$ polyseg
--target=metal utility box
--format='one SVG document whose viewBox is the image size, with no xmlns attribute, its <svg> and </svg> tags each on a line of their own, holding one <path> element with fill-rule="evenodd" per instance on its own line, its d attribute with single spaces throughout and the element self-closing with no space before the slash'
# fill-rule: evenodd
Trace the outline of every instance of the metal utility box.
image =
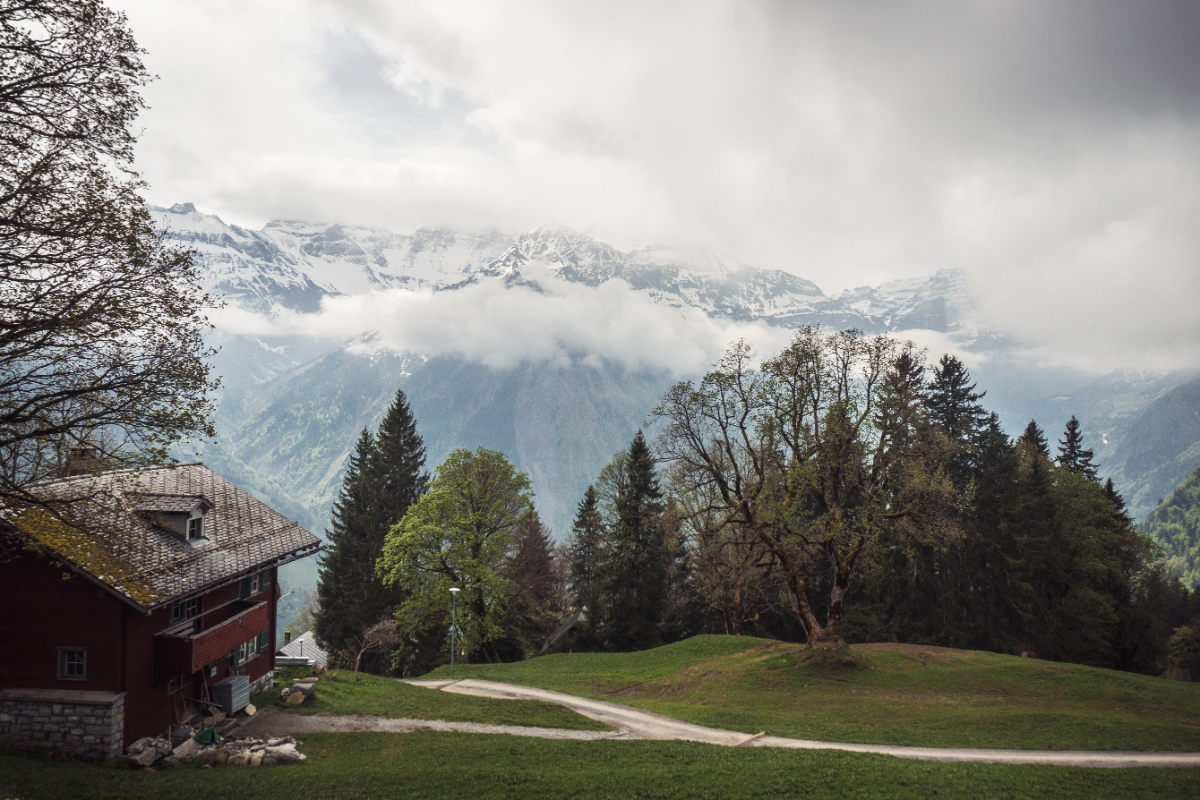
<svg viewBox="0 0 1200 800">
<path fill-rule="evenodd" d="M 250 682 L 248 676 L 231 676 L 212 685 L 212 694 L 213 702 L 219 704 L 223 712 L 230 715 L 244 708 L 249 704 L 250 694 Z"/>
</svg>

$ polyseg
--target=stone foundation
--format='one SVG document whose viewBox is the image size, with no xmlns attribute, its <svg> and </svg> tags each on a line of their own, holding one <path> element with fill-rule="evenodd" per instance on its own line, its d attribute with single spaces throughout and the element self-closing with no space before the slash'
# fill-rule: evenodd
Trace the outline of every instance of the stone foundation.
<svg viewBox="0 0 1200 800">
<path fill-rule="evenodd" d="M 112 759 L 121 756 L 123 743 L 124 693 L 66 690 L 4 689 L 0 692 L 0 743 L 17 748 L 41 750 L 53 755 L 63 755 L 92 760 Z"/>
<path fill-rule="evenodd" d="M 250 696 L 260 694 L 272 688 L 274 675 L 274 671 L 272 669 L 259 678 L 250 682 Z"/>
</svg>

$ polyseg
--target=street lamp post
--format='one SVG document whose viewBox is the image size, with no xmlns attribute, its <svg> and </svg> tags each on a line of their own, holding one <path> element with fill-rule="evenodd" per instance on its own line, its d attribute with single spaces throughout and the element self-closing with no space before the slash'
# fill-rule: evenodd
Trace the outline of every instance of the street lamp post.
<svg viewBox="0 0 1200 800">
<path fill-rule="evenodd" d="M 451 640 L 451 671 L 450 673 L 452 680 L 454 676 L 455 654 L 456 644 L 455 638 L 456 632 L 456 602 L 457 594 L 461 589 L 454 587 L 449 589 L 452 596 L 452 615 Z"/>
</svg>

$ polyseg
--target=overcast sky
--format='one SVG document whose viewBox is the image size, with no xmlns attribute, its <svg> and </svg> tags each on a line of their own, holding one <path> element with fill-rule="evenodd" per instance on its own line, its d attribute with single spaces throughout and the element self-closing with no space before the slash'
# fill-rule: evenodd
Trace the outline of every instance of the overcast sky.
<svg viewBox="0 0 1200 800">
<path fill-rule="evenodd" d="M 825 292 L 952 267 L 964 268 L 981 297 L 984 322 L 1062 360 L 1076 356 L 1094 366 L 1180 366 L 1200 361 L 1200 3 L 1193 1 L 797 2 L 400 2 L 390 0 L 111 0 L 126 11 L 157 80 L 148 90 L 138 162 L 156 204 L 190 201 L 230 222 L 256 227 L 273 217 L 364 224 L 403 230 L 431 224 L 518 231 L 556 220 L 621 246 L 672 239 L 710 244 L 756 266 L 785 269 L 815 281 Z"/>
</svg>

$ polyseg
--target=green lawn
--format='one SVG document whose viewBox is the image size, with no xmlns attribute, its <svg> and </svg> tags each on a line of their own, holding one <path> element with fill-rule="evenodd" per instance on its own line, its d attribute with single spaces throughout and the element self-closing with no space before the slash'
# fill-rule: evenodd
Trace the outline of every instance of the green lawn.
<svg viewBox="0 0 1200 800">
<path fill-rule="evenodd" d="M 345 671 L 334 671 L 319 677 L 315 692 L 300 705 L 288 705 L 281 696 L 280 687 L 254 697 L 251 702 L 258 708 L 274 707 L 290 713 L 303 714 L 347 715 L 368 714 L 382 717 L 473 722 L 587 730 L 611 730 L 608 726 L 551 703 L 536 701 L 514 701 L 472 697 L 432 691 L 408 685 L 395 679 L 359 674 L 357 682 L 353 674 Z M 280 670 L 276 678 L 282 686 L 290 686 L 292 678 L 303 676 L 308 671 Z"/>
<path fill-rule="evenodd" d="M 516 683 L 628 704 L 690 722 L 746 732 L 833 741 L 914 745 L 1035 749 L 1200 750 L 1200 685 L 1119 672 L 987 653 L 928 649 L 915 652 L 867 646 L 855 650 L 861 662 L 857 667 L 818 666 L 804 663 L 811 653 L 801 646 L 746 637 L 700 636 L 677 644 L 638 653 L 554 655 L 503 665 L 459 665 L 456 675 Z M 447 677 L 445 668 L 427 677 Z"/>
<path fill-rule="evenodd" d="M 309 759 L 295 766 L 255 769 L 185 767 L 154 772 L 129 771 L 110 765 L 96 766 L 0 752 L 0 797 L 27 800 L 132 800 L 171 797 L 250 797 L 260 800 L 329 800 L 377 798 L 509 798 L 561 800 L 568 798 L 803 798 L 807 800 L 859 798 L 1085 798 L 1089 800 L 1194 797 L 1200 789 L 1200 770 L 1166 769 L 1094 769 L 976 764 L 944 764 L 829 751 L 794 751 L 765 748 L 733 749 L 682 742 L 605 741 L 597 742 L 553 741 L 504 736 L 420 732 L 408 734 L 352 733 L 301 736 L 300 747 Z"/>
</svg>

